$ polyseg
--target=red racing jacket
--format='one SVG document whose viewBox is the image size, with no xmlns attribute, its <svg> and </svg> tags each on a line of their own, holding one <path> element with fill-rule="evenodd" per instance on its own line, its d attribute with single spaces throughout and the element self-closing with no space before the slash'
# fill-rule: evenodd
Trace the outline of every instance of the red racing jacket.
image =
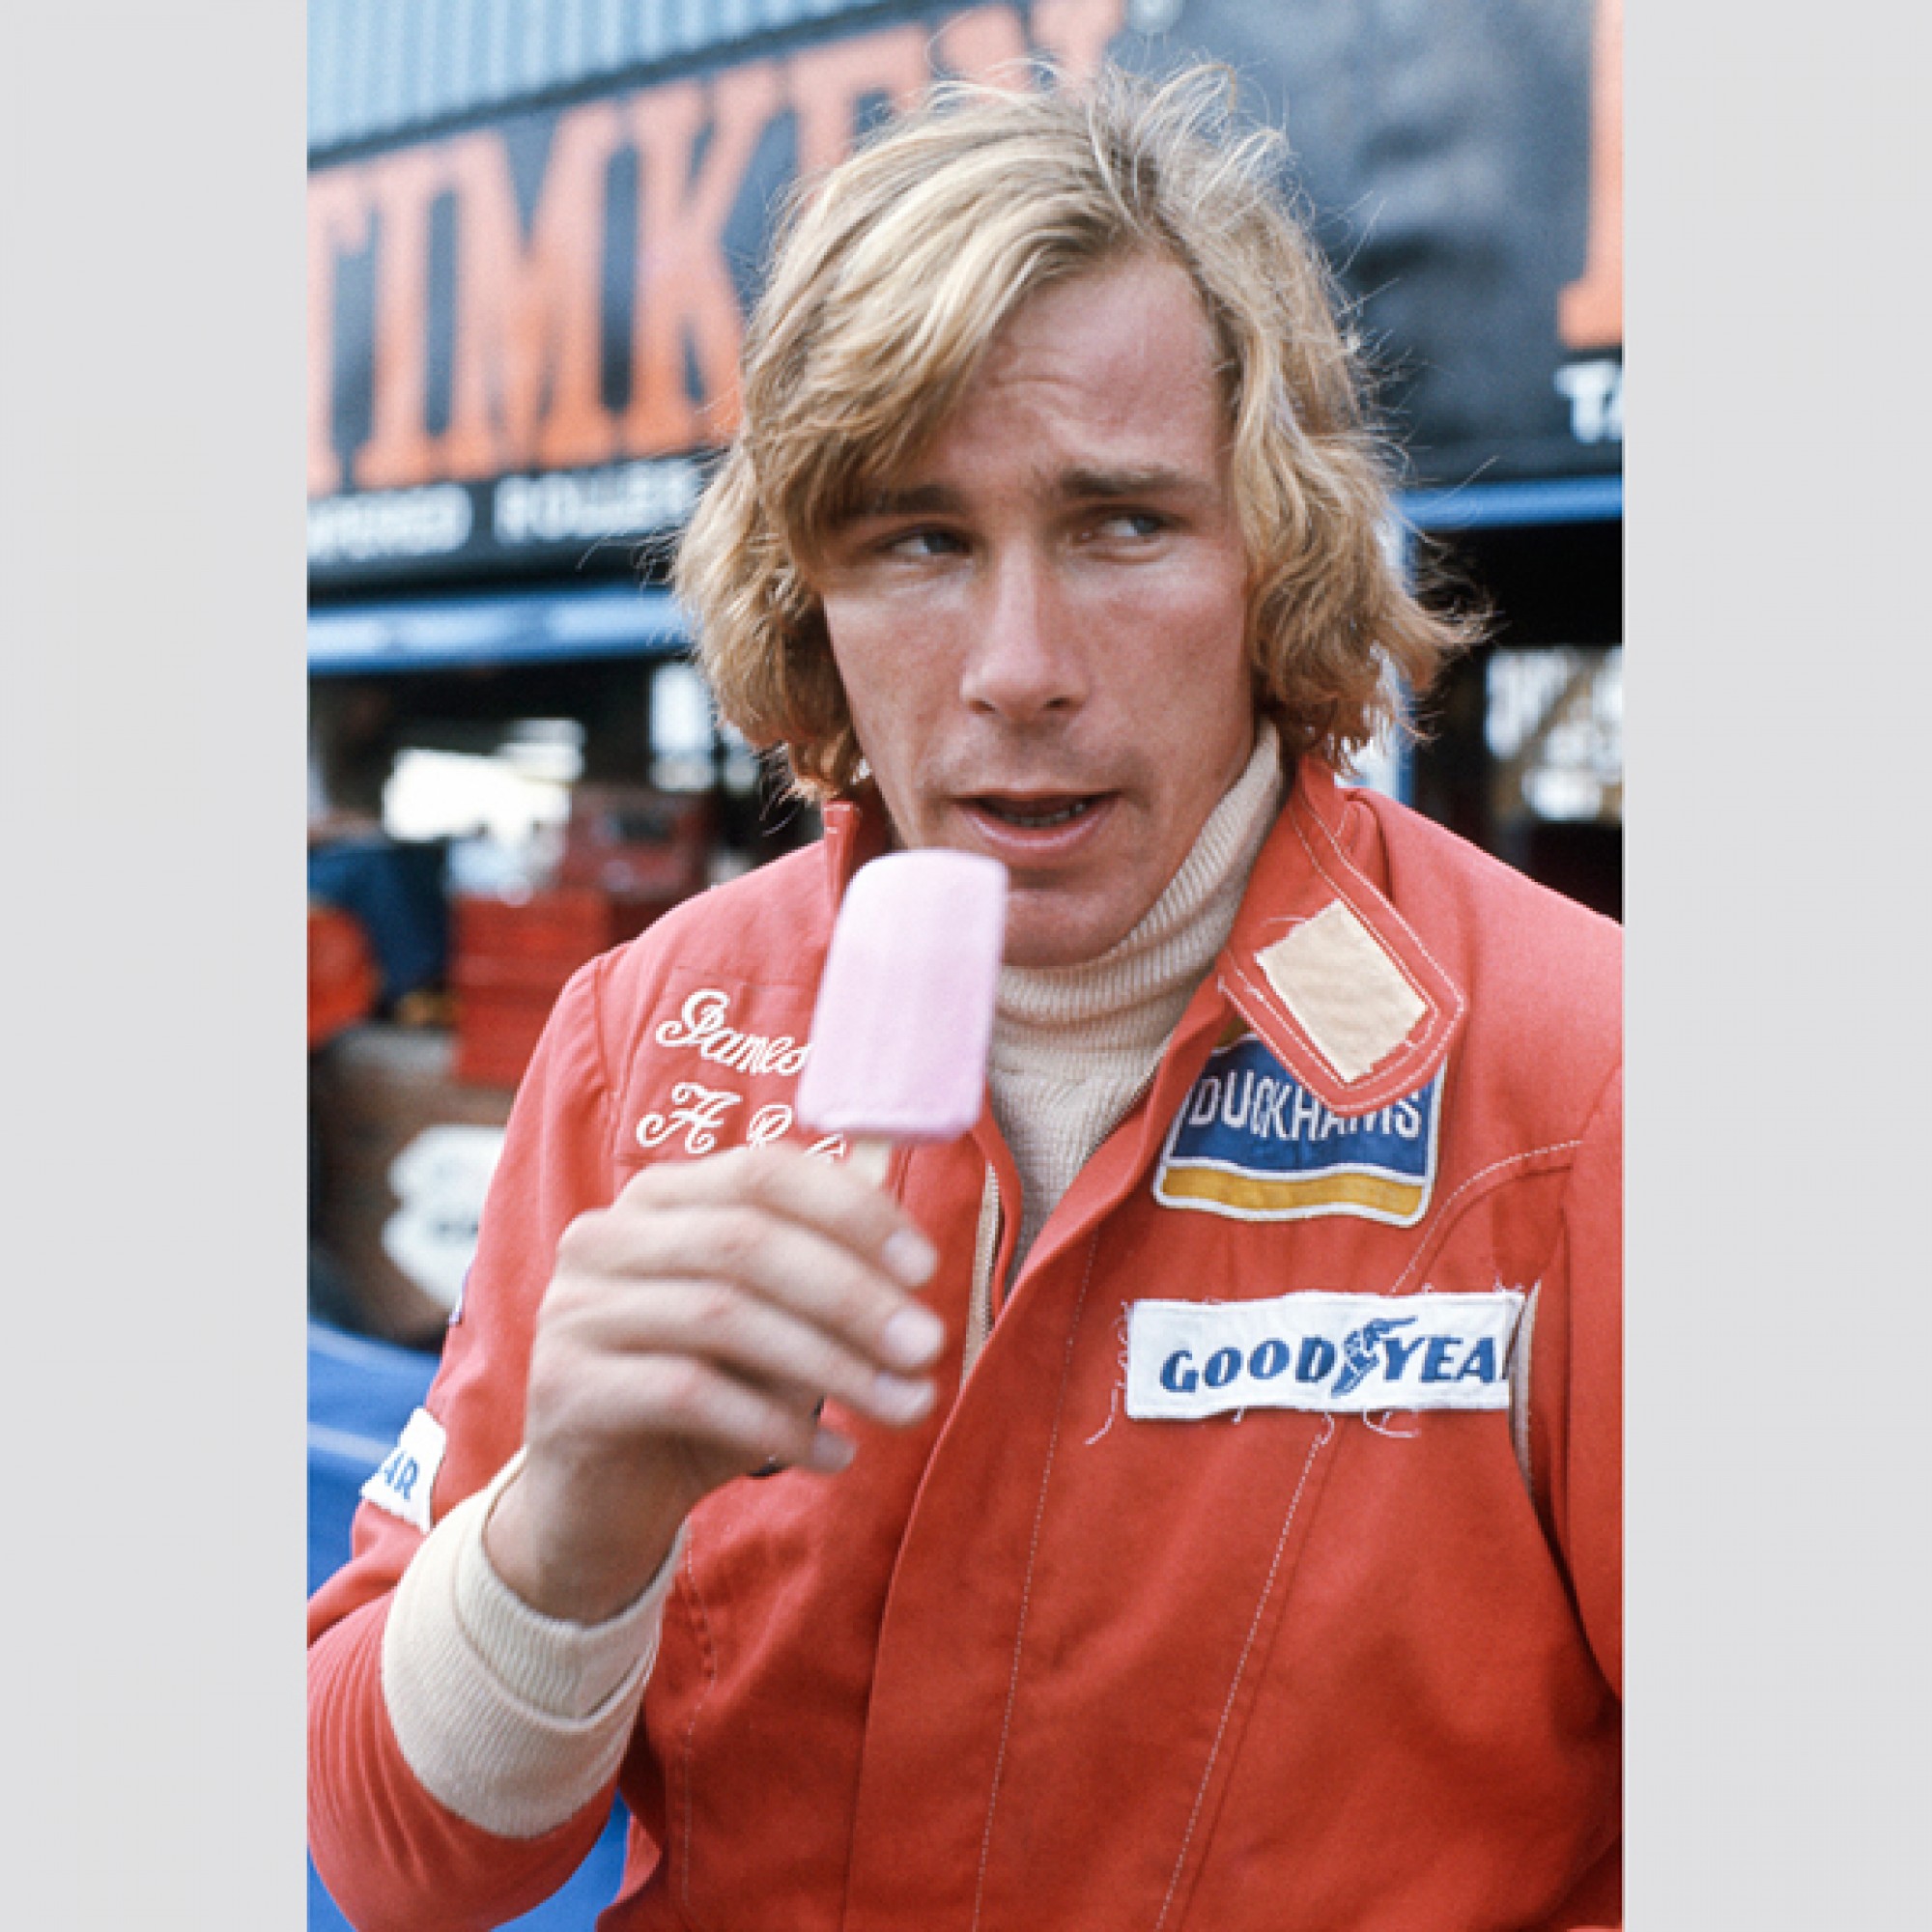
<svg viewBox="0 0 1932 1932">
<path fill-rule="evenodd" d="M 599 1926 L 756 1932 L 1542 1932 L 1615 1922 L 1620 1909 L 1620 933 L 1413 813 L 1303 760 L 1220 958 L 1191 1001 L 1147 1092 L 1080 1172 L 1015 1277 L 1016 1170 L 989 1116 L 954 1143 L 898 1153 L 888 1178 L 943 1255 L 929 1296 L 952 1335 L 934 1413 L 903 1434 L 836 1415 L 860 1453 L 837 1479 L 793 1472 L 728 1485 L 693 1513 L 640 1717 L 615 1784 L 634 1818 L 626 1882 Z M 883 842 L 876 816 L 838 807 L 823 843 L 688 902 L 572 981 L 517 1100 L 469 1283 L 426 1406 L 448 1434 L 429 1501 L 434 1520 L 487 1484 L 520 1446 L 529 1338 L 561 1230 L 647 1164 L 785 1136 L 824 950 L 843 879 Z M 610 1795 L 540 1839 L 500 1839 L 447 1811 L 412 1777 L 385 1716 L 379 1667 L 384 1614 L 422 1531 L 365 1502 L 351 1561 L 311 1603 L 311 1842 L 321 1873 L 358 1926 L 423 1932 L 498 1924 L 558 1887 L 599 1834 Z M 984 1343 L 961 1380 L 968 1328 Z"/>
</svg>

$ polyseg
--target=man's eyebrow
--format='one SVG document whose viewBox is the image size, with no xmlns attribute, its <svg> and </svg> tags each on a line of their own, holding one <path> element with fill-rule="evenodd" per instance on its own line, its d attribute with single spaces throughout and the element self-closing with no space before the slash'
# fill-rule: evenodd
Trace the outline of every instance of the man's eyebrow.
<svg viewBox="0 0 1932 1932">
<path fill-rule="evenodd" d="M 1212 495 L 1214 483 L 1192 470 L 1162 464 L 1122 469 L 1076 466 L 1053 475 L 1047 485 L 1052 495 L 1069 502 L 1125 500 L 1143 497 L 1189 498 Z M 863 493 L 832 520 L 835 528 L 871 520 L 963 514 L 967 504 L 964 496 L 949 484 L 930 482 L 900 486 L 885 485 Z"/>
<path fill-rule="evenodd" d="M 837 520 L 840 525 L 872 519 L 958 513 L 964 500 L 955 490 L 939 482 L 902 487 L 883 487 L 861 494 Z"/>
<path fill-rule="evenodd" d="M 1188 497 L 1211 494 L 1213 482 L 1190 470 L 1158 465 L 1129 469 L 1093 469 L 1080 466 L 1063 472 L 1055 481 L 1056 493 L 1072 500 L 1111 500 L 1146 497 Z"/>
</svg>

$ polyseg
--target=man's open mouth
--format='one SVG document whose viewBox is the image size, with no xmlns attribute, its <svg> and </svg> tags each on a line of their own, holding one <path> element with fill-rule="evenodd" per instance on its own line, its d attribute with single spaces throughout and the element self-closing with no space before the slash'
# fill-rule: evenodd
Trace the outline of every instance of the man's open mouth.
<svg viewBox="0 0 1932 1932">
<path fill-rule="evenodd" d="M 1020 830 L 1047 830 L 1068 823 L 1090 811 L 1101 802 L 1100 795 L 1022 799 L 981 796 L 972 802 L 988 815 Z"/>
</svg>

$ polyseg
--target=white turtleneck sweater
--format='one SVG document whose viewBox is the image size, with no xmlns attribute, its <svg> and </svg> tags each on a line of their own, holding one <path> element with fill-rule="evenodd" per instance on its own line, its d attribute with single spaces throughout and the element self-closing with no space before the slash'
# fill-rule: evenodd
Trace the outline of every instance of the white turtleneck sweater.
<svg viewBox="0 0 1932 1932">
<path fill-rule="evenodd" d="M 1179 1016 L 1227 940 L 1256 857 L 1280 810 L 1285 785 L 1275 730 L 1263 719 L 1247 766 L 1204 825 L 1191 850 L 1160 897 L 1124 938 L 1094 961 L 1063 968 L 1003 970 L 988 1073 L 992 1113 L 1014 1156 L 1022 1183 L 1022 1216 L 1015 1269 L 1083 1164 L 1149 1084 Z"/>
<path fill-rule="evenodd" d="M 590 1628 L 545 1617 L 524 1604 L 493 1571 L 481 1541 L 488 1511 L 520 1457 L 487 1490 L 457 1507 L 428 1537 L 397 1588 L 384 1637 L 383 1679 L 390 1719 L 405 1756 L 425 1787 L 457 1815 L 503 1836 L 535 1837 L 562 1823 L 601 1789 L 627 1748 L 678 1555 L 676 1547 L 642 1598 L 617 1616 Z M 1227 940 L 1255 860 L 1279 811 L 1286 785 L 1274 728 L 1263 720 L 1248 765 L 1210 815 L 1166 891 L 1129 933 L 1098 959 L 1073 967 L 1003 971 L 988 1075 L 993 1114 L 1014 1155 L 1023 1187 L 1018 1257 L 1024 1257 L 1080 1168 L 1148 1085 L 1184 1008 Z"/>
</svg>

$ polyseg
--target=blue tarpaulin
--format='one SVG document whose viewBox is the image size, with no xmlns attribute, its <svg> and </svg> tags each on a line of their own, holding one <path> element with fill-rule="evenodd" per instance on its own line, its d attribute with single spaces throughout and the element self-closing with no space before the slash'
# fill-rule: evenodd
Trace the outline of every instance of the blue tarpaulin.
<svg viewBox="0 0 1932 1932">
<path fill-rule="evenodd" d="M 379 1343 L 311 1322 L 308 1331 L 308 1588 L 313 1592 L 350 1555 L 350 1528 L 361 1486 L 380 1464 L 428 1388 L 439 1360 L 435 1354 Z M 507 1924 L 533 1932 L 591 1932 L 598 1913 L 614 1897 L 621 1875 L 627 1820 L 619 1807 L 583 1864 L 564 1888 L 542 1906 Z M 330 1898 L 310 1862 L 308 1932 L 353 1932 Z"/>
</svg>

